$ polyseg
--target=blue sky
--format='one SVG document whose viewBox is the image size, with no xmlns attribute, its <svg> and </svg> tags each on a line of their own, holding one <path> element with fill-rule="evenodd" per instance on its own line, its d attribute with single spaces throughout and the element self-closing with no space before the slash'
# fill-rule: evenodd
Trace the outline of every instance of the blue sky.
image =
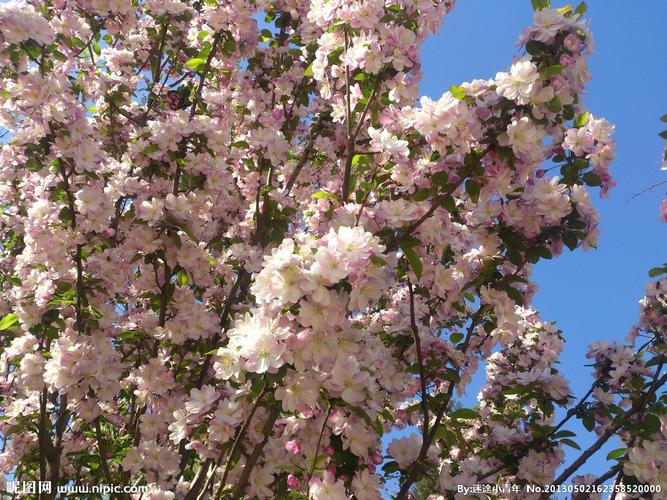
<svg viewBox="0 0 667 500">
<path fill-rule="evenodd" d="M 588 0 L 588 14 L 597 48 L 588 61 L 593 79 L 588 85 L 584 103 L 594 115 L 603 116 L 616 125 L 617 157 L 611 168 L 618 185 L 605 200 L 594 196 L 594 204 L 600 210 L 602 232 L 597 250 L 568 252 L 551 261 L 542 261 L 535 267 L 534 278 L 540 288 L 533 303 L 546 321 L 556 321 L 564 333 L 566 344 L 559 369 L 570 379 L 574 395 L 584 395 L 592 382 L 585 353 L 590 342 L 603 339 L 623 339 L 637 318 L 638 304 L 648 278 L 648 269 L 664 262 L 667 245 L 667 227 L 658 220 L 658 205 L 665 192 L 665 184 L 630 200 L 634 194 L 660 181 L 667 180 L 667 173 L 659 169 L 664 141 L 656 135 L 665 127 L 658 118 L 667 112 L 667 67 L 664 63 L 667 46 L 664 25 L 667 14 L 667 2 L 660 0 L 645 0 L 640 3 L 600 0 Z M 478 78 L 490 78 L 508 66 L 520 50 L 514 44 L 521 30 L 531 22 L 532 8 L 529 0 L 459 0 L 453 12 L 446 17 L 440 32 L 425 43 L 422 52 L 424 78 L 421 85 L 421 94 L 437 98 L 453 84 Z M 581 471 L 601 474 L 610 467 L 605 461 L 606 452 L 619 446 L 611 444 L 597 454 Z M 582 438 L 587 432 L 575 425 L 569 428 L 580 433 L 579 444 L 586 448 L 594 440 Z M 471 389 L 465 402 L 474 404 L 476 391 Z M 556 8 L 567 4 L 553 2 Z M 576 452 L 567 454 L 571 461 Z"/>
</svg>

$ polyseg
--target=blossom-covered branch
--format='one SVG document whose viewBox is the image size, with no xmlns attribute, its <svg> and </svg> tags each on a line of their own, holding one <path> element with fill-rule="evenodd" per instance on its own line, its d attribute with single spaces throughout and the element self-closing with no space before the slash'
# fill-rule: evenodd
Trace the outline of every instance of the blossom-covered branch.
<svg viewBox="0 0 667 500">
<path fill-rule="evenodd" d="M 542 485 L 552 481 L 566 445 L 577 446 L 563 425 L 576 416 L 593 432 L 632 436 L 623 473 L 640 481 L 656 480 L 636 464 L 636 450 L 654 449 L 666 411 L 653 382 L 664 357 L 664 283 L 658 281 L 647 293 L 636 335 L 648 336 L 644 348 L 599 343 L 589 350 L 595 364 L 594 391 L 554 426 L 555 408 L 572 406 L 568 383 L 556 368 L 564 337 L 531 307 L 533 265 L 564 251 L 596 246 L 599 218 L 589 199 L 593 190 L 604 196 L 615 185 L 608 169 L 614 156 L 613 125 L 585 110 L 581 98 L 590 77 L 585 63 L 593 45 L 583 7 L 553 9 L 540 0 L 533 24 L 519 36 L 520 54 L 492 79 L 455 84 L 439 98 L 419 97 L 420 46 L 454 7 L 453 0 L 165 1 L 15 1 L 0 4 L 0 123 L 7 135 L 0 151 L 0 350 L 1 472 L 17 479 L 147 486 L 142 498 L 248 498 L 379 499 L 390 479 L 398 479 L 398 497 L 405 498 L 419 479 L 438 476 L 436 494 L 451 495 L 459 484 L 512 481 Z M 483 364 L 488 375 L 476 408 L 461 408 L 458 399 Z"/>
</svg>

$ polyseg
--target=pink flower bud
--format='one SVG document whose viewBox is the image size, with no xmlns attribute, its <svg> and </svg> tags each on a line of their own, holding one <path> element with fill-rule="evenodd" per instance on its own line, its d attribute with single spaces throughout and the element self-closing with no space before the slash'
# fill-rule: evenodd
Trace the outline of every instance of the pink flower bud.
<svg viewBox="0 0 667 500">
<path fill-rule="evenodd" d="M 553 89 L 556 92 L 560 90 L 564 85 L 564 81 L 560 78 L 556 77 L 552 79 L 551 80 L 550 85 Z"/>
<path fill-rule="evenodd" d="M 339 479 L 344 482 L 345 482 L 349 479 L 347 475 L 345 474 L 341 474 L 343 475 L 340 475 Z"/>
<path fill-rule="evenodd" d="M 337 474 L 336 473 L 336 467 L 332 465 L 330 465 L 330 466 L 326 468 L 326 471 L 333 475 Z"/>
<path fill-rule="evenodd" d="M 376 471 L 376 466 L 372 464 L 368 464 L 367 468 L 370 474 L 374 474 Z"/>
<path fill-rule="evenodd" d="M 574 63 L 575 62 L 577 58 L 573 55 L 562 54 L 559 59 L 560 64 L 567 65 L 565 66 L 570 65 Z"/>
<path fill-rule="evenodd" d="M 286 481 L 288 488 L 292 491 L 296 491 L 298 490 L 300 486 L 300 482 L 298 478 L 292 474 L 289 474 Z"/>
<path fill-rule="evenodd" d="M 287 452 L 292 454 L 294 455 L 299 454 L 301 450 L 301 446 L 298 440 L 294 439 L 293 440 L 287 441 L 284 446 L 284 448 Z"/>
<path fill-rule="evenodd" d="M 383 462 L 383 458 L 382 457 L 379 453 L 375 452 L 371 457 L 372 463 L 376 465 L 378 465 L 382 463 Z"/>
<path fill-rule="evenodd" d="M 538 169 L 535 174 L 537 178 L 542 178 L 545 174 L 545 170 L 542 169 Z"/>
<path fill-rule="evenodd" d="M 325 449 L 325 454 L 330 457 L 331 457 L 335 454 L 335 450 L 330 446 L 327 446 Z"/>
</svg>

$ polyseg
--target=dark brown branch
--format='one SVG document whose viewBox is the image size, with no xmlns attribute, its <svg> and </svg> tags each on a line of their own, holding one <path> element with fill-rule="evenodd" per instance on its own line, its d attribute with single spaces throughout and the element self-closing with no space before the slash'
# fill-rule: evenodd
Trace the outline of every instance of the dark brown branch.
<svg viewBox="0 0 667 500">
<path fill-rule="evenodd" d="M 397 500 L 406 500 L 410 489 L 414 483 L 421 468 L 424 463 L 427 456 L 428 450 L 434 439 L 441 421 L 449 407 L 453 394 L 456 383 L 451 379 L 444 399 L 437 411 L 435 412 L 436 418 L 428 434 L 422 436 L 422 443 L 418 457 L 415 460 L 408 468 L 407 476 L 402 484 L 397 496 Z M 461 349 L 464 353 L 470 341 L 473 333 L 478 324 L 479 319 L 486 309 L 483 305 L 472 317 L 464 342 Z"/>
<path fill-rule="evenodd" d="M 659 379 L 655 379 L 651 385 L 651 388 L 645 393 L 641 403 L 633 407 L 623 415 L 600 436 L 597 441 L 586 450 L 567 468 L 553 481 L 552 485 L 557 485 L 561 484 L 571 476 L 575 472 L 596 452 L 607 442 L 626 421 L 635 414 L 641 412 L 649 397 L 661 386 L 667 381 L 667 374 Z"/>
<path fill-rule="evenodd" d="M 100 423 L 100 417 L 98 416 L 95 420 L 95 426 L 96 438 L 98 443 L 98 447 L 101 465 L 108 485 L 114 484 L 109 467 L 107 459 L 106 447 L 103 438 Z"/>
<path fill-rule="evenodd" d="M 356 139 L 365 121 L 366 116 L 376 96 L 378 89 L 382 82 L 380 74 L 369 98 L 365 106 L 359 121 L 353 133 L 352 131 L 351 112 L 349 109 L 349 70 L 346 70 L 346 86 L 348 94 L 348 116 L 347 120 L 348 124 L 348 136 L 346 158 L 342 190 L 342 203 L 345 203 L 349 197 L 350 182 L 352 162 L 355 152 Z"/>
<path fill-rule="evenodd" d="M 212 61 L 217 52 L 219 43 L 223 33 L 221 32 L 217 32 L 214 37 L 212 42 L 212 46 L 200 75 L 199 83 L 192 98 L 192 102 L 189 116 L 189 120 L 193 119 L 196 113 L 198 105 L 201 101 L 202 92 L 211 66 Z M 181 169 L 180 164 L 177 164 L 174 179 L 172 192 L 174 195 L 178 194 L 178 186 L 180 181 Z M 185 138 L 179 146 L 179 150 L 184 152 L 189 138 Z"/>
<path fill-rule="evenodd" d="M 415 343 L 416 354 L 417 358 L 421 391 L 421 405 L 423 416 L 423 428 L 422 432 L 423 436 L 428 436 L 429 430 L 428 426 L 429 412 L 427 385 L 421 348 L 421 342 L 415 316 L 414 293 L 412 285 L 409 280 L 407 284 L 409 292 L 410 308 L 410 319 L 411 327 Z"/>
<path fill-rule="evenodd" d="M 308 487 L 308 494 L 310 491 L 310 481 L 312 478 L 317 462 L 318 456 L 327 422 L 329 418 L 332 408 L 331 402 L 329 404 L 328 409 L 323 421 L 322 426 L 320 431 L 314 456 L 308 475 L 306 479 L 306 483 Z"/>
<path fill-rule="evenodd" d="M 216 494 L 216 498 L 220 498 L 226 482 L 229 473 L 231 469 L 231 464 L 235 454 L 250 425 L 255 413 L 268 390 L 269 385 L 267 383 L 256 399 L 247 418 L 246 418 L 236 436 L 231 449 L 228 455 L 228 459 L 223 472 L 220 485 Z M 222 453 L 220 458 L 222 458 Z"/>
<path fill-rule="evenodd" d="M 273 428 L 277 419 L 280 414 L 280 407 L 274 407 L 271 411 L 263 428 L 262 429 L 263 440 L 255 446 L 252 453 L 247 459 L 246 463 L 242 471 L 233 494 L 233 498 L 242 498 L 245 489 L 251 473 L 253 469 L 263 452 L 264 447 L 273 433 Z"/>
</svg>

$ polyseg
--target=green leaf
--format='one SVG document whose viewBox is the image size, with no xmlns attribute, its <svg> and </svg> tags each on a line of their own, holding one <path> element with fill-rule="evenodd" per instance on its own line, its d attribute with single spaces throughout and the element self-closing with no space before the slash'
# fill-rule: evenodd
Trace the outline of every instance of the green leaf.
<svg viewBox="0 0 667 500">
<path fill-rule="evenodd" d="M 451 342 L 455 344 L 461 341 L 464 337 L 465 336 L 461 333 L 459 332 L 455 332 L 451 334 L 450 337 Z"/>
<path fill-rule="evenodd" d="M 32 158 L 31 158 L 24 164 L 24 168 L 25 168 L 31 172 L 37 172 L 41 170 L 42 166 L 36 159 Z"/>
<path fill-rule="evenodd" d="M 667 123 L 667 114 L 665 114 L 660 117 L 660 119 L 661 121 Z"/>
<path fill-rule="evenodd" d="M 588 172 L 583 175 L 583 179 L 585 183 L 589 186 L 601 186 L 602 182 L 599 176 L 592 172 Z"/>
<path fill-rule="evenodd" d="M 476 170 L 481 168 L 481 164 L 480 157 L 474 152 L 476 151 L 471 151 L 464 156 L 464 166 L 472 171 Z"/>
<path fill-rule="evenodd" d="M 177 274 L 177 281 L 179 285 L 183 287 L 184 286 L 188 285 L 189 281 L 188 275 L 186 271 L 182 270 L 179 270 Z"/>
<path fill-rule="evenodd" d="M 358 153 L 353 156 L 351 164 L 354 166 L 358 165 L 361 161 L 366 161 L 366 158 L 372 156 L 371 154 L 365 153 Z"/>
<path fill-rule="evenodd" d="M 159 146 L 155 144 L 151 144 L 142 150 L 142 154 L 147 155 L 151 154 L 159 150 Z"/>
<path fill-rule="evenodd" d="M 478 183 L 473 179 L 468 179 L 465 183 L 465 190 L 468 195 L 473 202 L 477 203 L 480 193 L 480 187 Z"/>
<path fill-rule="evenodd" d="M 177 224 L 176 224 L 178 228 L 184 232 L 193 242 L 197 243 L 197 240 L 195 235 L 191 228 L 186 224 L 184 223 L 179 223 Z"/>
<path fill-rule="evenodd" d="M 549 46 L 542 42 L 532 40 L 527 43 L 525 47 L 528 54 L 534 55 L 538 55 L 539 53 L 549 49 Z"/>
<path fill-rule="evenodd" d="M 475 419 L 479 418 L 479 414 L 471 409 L 464 408 L 460 408 L 453 412 L 449 417 L 456 419 Z"/>
<path fill-rule="evenodd" d="M 59 212 L 58 217 L 59 220 L 65 223 L 70 224 L 73 219 L 73 215 L 69 207 L 68 206 L 64 206 Z"/>
<path fill-rule="evenodd" d="M 385 473 L 389 474 L 397 472 L 401 469 L 396 461 L 391 461 L 386 463 L 382 466 L 382 469 Z"/>
<path fill-rule="evenodd" d="M 556 433 L 552 436 L 555 439 L 570 437 L 576 437 L 576 433 L 573 432 L 568 430 L 564 430 Z"/>
<path fill-rule="evenodd" d="M 542 78 L 547 79 L 560 73 L 566 66 L 562 64 L 556 64 L 554 65 L 548 66 L 540 70 L 540 74 Z"/>
<path fill-rule="evenodd" d="M 370 259 L 376 266 L 381 267 L 386 266 L 387 262 L 382 258 L 376 255 L 371 255 Z"/>
<path fill-rule="evenodd" d="M 412 199 L 415 201 L 423 201 L 427 199 L 430 195 L 431 194 L 431 190 L 426 188 L 423 188 L 418 190 L 412 195 Z"/>
<path fill-rule="evenodd" d="M 323 191 L 319 191 L 315 193 L 312 196 L 313 199 L 326 199 L 324 198 L 331 199 L 336 199 L 337 195 L 334 193 L 327 192 Z"/>
<path fill-rule="evenodd" d="M 581 448 L 575 441 L 565 438 L 567 439 L 563 439 L 559 442 L 562 444 L 564 444 L 578 450 L 581 450 Z"/>
<path fill-rule="evenodd" d="M 413 248 L 402 243 L 400 246 L 410 265 L 417 278 L 420 279 L 422 275 L 423 270 L 423 266 L 421 260 Z"/>
<path fill-rule="evenodd" d="M 590 112 L 586 111 L 577 116 L 574 122 L 574 126 L 578 128 L 579 128 L 585 125 L 588 121 L 590 117 Z"/>
<path fill-rule="evenodd" d="M 608 453 L 607 457 L 607 460 L 618 459 L 626 455 L 627 448 L 619 448 Z"/>
<path fill-rule="evenodd" d="M 534 10 L 536 11 L 540 11 L 545 8 L 550 8 L 550 1 L 548 0 L 531 0 L 532 5 Z"/>
<path fill-rule="evenodd" d="M 535 255 L 541 258 L 548 259 L 552 259 L 553 257 L 551 250 L 548 247 L 542 246 L 535 248 L 534 253 Z"/>
<path fill-rule="evenodd" d="M 551 111 L 555 113 L 561 112 L 562 108 L 562 104 L 558 96 L 554 96 L 550 101 L 546 103 L 546 107 Z"/>
<path fill-rule="evenodd" d="M 663 267 L 657 267 L 650 269 L 648 273 L 649 277 L 653 278 L 665 273 L 667 273 L 667 266 Z"/>
<path fill-rule="evenodd" d="M 644 421 L 640 425 L 643 431 L 649 435 L 660 431 L 661 427 L 661 420 L 654 414 L 649 414 L 645 416 Z"/>
<path fill-rule="evenodd" d="M 574 106 L 570 104 L 563 106 L 563 115 L 565 119 L 569 120 L 573 119 L 575 115 Z"/>
<path fill-rule="evenodd" d="M 517 305 L 522 306 L 524 305 L 524 298 L 522 294 L 517 289 L 509 285 L 503 288 L 503 289 L 507 294 Z"/>
<path fill-rule="evenodd" d="M 576 14 L 580 17 L 585 14 L 585 13 L 587 10 L 587 5 L 585 1 L 582 1 L 576 8 L 574 12 Z"/>
<path fill-rule="evenodd" d="M 594 429 L 595 425 L 595 421 L 594 416 L 590 414 L 587 414 L 583 417 L 582 422 L 583 426 L 590 432 Z"/>
<path fill-rule="evenodd" d="M 447 172 L 442 171 L 434 173 L 431 178 L 433 185 L 440 186 L 438 187 L 443 187 L 447 184 L 448 180 L 448 176 Z"/>
<path fill-rule="evenodd" d="M 189 60 L 185 63 L 185 66 L 190 69 L 196 71 L 200 66 L 204 65 L 206 61 L 201 58 L 197 57 Z"/>
<path fill-rule="evenodd" d="M 667 140 L 667 130 L 660 132 L 658 135 L 662 138 L 666 140 Z"/>
<path fill-rule="evenodd" d="M 567 232 L 562 235 L 562 241 L 572 252 L 577 246 L 578 241 L 576 235 L 572 232 Z"/>
<path fill-rule="evenodd" d="M 587 168 L 589 165 L 589 160 L 585 158 L 575 158 L 573 161 L 574 166 L 579 170 Z"/>
<path fill-rule="evenodd" d="M 236 43 L 234 39 L 229 38 L 224 41 L 223 46 L 223 50 L 226 54 L 230 54 L 234 52 L 236 49 Z"/>
<path fill-rule="evenodd" d="M 399 242 L 399 246 L 401 246 L 401 248 L 413 248 L 420 245 L 421 241 L 415 237 L 411 236 L 402 236 Z"/>
<path fill-rule="evenodd" d="M 647 362 L 645 363 L 645 367 L 650 367 L 655 366 L 659 364 L 664 363 L 667 359 L 666 357 L 661 355 L 662 356 L 656 356 L 652 358 Z"/>
<path fill-rule="evenodd" d="M 452 196 L 448 196 L 442 200 L 441 206 L 446 209 L 450 213 L 455 211 L 456 209 L 456 202 Z"/>
<path fill-rule="evenodd" d="M 41 55 L 41 49 L 39 45 L 31 39 L 28 39 L 24 44 L 24 49 L 29 55 L 35 59 L 38 59 Z"/>
<path fill-rule="evenodd" d="M 455 99 L 459 100 L 463 100 L 465 97 L 465 91 L 464 87 L 461 86 L 451 85 L 449 90 Z"/>
<path fill-rule="evenodd" d="M 0 321 L 0 331 L 8 330 L 9 329 L 13 326 L 18 323 L 18 318 L 15 313 L 10 313 L 3 317 Z"/>
<path fill-rule="evenodd" d="M 304 73 L 304 77 L 313 77 L 314 73 L 313 74 L 312 63 L 305 69 Z"/>
</svg>

